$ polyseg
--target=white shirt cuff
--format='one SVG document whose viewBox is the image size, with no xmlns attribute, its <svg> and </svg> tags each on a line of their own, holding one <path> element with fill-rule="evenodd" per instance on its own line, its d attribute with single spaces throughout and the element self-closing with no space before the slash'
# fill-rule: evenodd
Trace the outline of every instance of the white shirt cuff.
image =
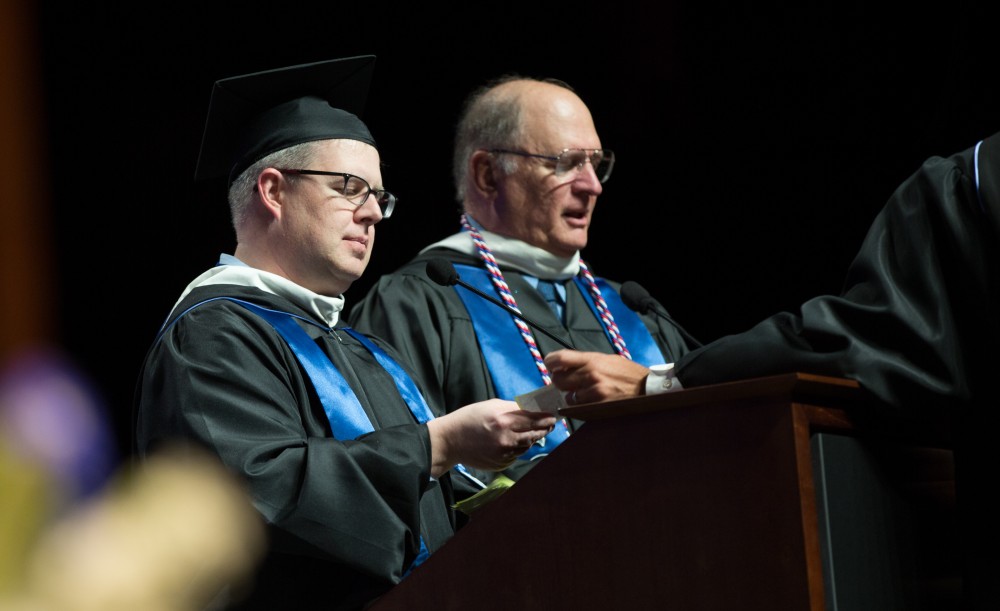
<svg viewBox="0 0 1000 611">
<path fill-rule="evenodd" d="M 645 381 L 645 395 L 661 394 L 684 389 L 679 380 L 674 374 L 674 363 L 664 364 L 654 365 L 650 367 L 650 372 Z"/>
</svg>

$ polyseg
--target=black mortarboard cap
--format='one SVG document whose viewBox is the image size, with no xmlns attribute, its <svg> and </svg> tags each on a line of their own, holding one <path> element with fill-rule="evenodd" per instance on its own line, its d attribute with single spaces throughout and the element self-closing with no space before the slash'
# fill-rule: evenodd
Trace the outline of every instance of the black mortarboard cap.
<svg viewBox="0 0 1000 611">
<path fill-rule="evenodd" d="M 375 56 L 367 55 L 298 65 L 227 78 L 216 82 L 213 88 L 195 176 L 197 180 L 226 177 L 230 183 L 252 164 L 270 153 L 304 142 L 328 139 L 352 139 L 376 145 L 366 125 L 358 117 L 363 111 L 374 67 Z"/>
</svg>

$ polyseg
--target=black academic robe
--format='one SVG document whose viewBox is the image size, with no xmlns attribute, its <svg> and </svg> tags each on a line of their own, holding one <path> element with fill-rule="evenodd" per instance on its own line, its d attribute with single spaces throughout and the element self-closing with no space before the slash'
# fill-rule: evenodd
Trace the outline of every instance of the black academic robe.
<svg viewBox="0 0 1000 611">
<path fill-rule="evenodd" d="M 456 290 L 466 291 L 461 287 L 445 287 L 428 278 L 426 271 L 427 262 L 435 258 L 443 258 L 454 263 L 483 267 L 480 257 L 436 247 L 419 255 L 396 271 L 382 276 L 361 301 L 354 304 L 348 313 L 350 324 L 356 329 L 381 337 L 400 351 L 414 370 L 432 405 L 449 412 L 471 403 L 498 397 L 487 364 L 480 351 L 472 321 Z M 565 327 L 557 318 L 539 292 L 528 283 L 523 274 L 505 266 L 500 268 L 519 308 L 526 317 L 577 349 L 613 354 L 614 350 L 602 327 L 574 282 L 566 281 Z M 672 362 L 690 349 L 675 326 L 659 317 L 640 315 L 664 356 L 664 362 Z M 564 348 L 545 334 L 535 332 L 534 336 L 542 355 Z M 520 460 L 504 473 L 515 480 L 533 464 Z M 620 289 L 620 283 L 608 281 L 616 291 Z M 489 479 L 491 475 L 479 473 L 482 478 Z M 539 374 L 538 386 L 545 384 Z"/>
<path fill-rule="evenodd" d="M 942 422 L 953 437 L 956 466 L 956 494 L 965 533 L 967 557 L 966 585 L 971 599 L 986 608 L 997 608 L 1000 596 L 994 593 L 1000 568 L 1000 532 L 993 498 L 998 461 L 996 450 L 1000 419 L 1000 229 L 1000 136 L 995 134 L 976 147 L 946 158 L 932 157 L 896 190 L 874 222 L 850 268 L 842 295 L 817 297 L 803 304 L 797 312 L 784 312 L 768 318 L 746 332 L 724 337 L 680 358 L 675 368 L 684 387 L 688 387 L 794 371 L 856 378 L 879 402 L 856 417 L 888 432 L 925 428 Z"/>
<path fill-rule="evenodd" d="M 282 337 L 268 322 L 235 302 L 220 300 L 198 306 L 181 317 L 148 352 L 137 393 L 137 452 L 141 457 L 176 439 L 198 442 L 219 456 L 224 464 L 246 481 L 254 505 L 268 525 L 270 548 L 248 599 L 238 609 L 356 609 L 398 582 L 419 551 L 420 535 L 432 552 L 454 533 L 449 477 L 430 480 L 430 442 L 426 425 L 418 424 L 387 372 L 358 341 L 342 331 L 327 331 L 300 323 L 343 374 L 376 430 L 356 440 L 333 439 L 329 420 L 306 373 Z M 203 299 L 225 295 L 315 320 L 314 316 L 283 298 L 252 288 L 229 285 L 211 285 L 195 289 L 174 310 L 173 317 Z"/>
</svg>

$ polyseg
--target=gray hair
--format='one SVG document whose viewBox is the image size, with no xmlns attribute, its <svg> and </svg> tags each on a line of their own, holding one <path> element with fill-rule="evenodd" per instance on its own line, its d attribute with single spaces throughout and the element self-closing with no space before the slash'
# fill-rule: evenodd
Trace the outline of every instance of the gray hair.
<svg viewBox="0 0 1000 611">
<path fill-rule="evenodd" d="M 496 93 L 498 86 L 514 81 L 529 81 L 549 83 L 573 91 L 572 87 L 560 80 L 548 78 L 539 79 L 513 74 L 507 74 L 490 81 L 476 89 L 466 98 L 459 116 L 454 144 L 453 163 L 453 176 L 457 201 L 462 202 L 465 198 L 469 158 L 478 149 L 513 148 L 522 137 L 522 104 L 519 93 Z M 502 171 L 508 174 L 517 169 L 517 157 L 508 155 L 500 158 L 499 166 Z"/>
<path fill-rule="evenodd" d="M 308 168 L 312 163 L 316 153 L 317 141 L 297 144 L 270 154 L 252 164 L 234 180 L 229 189 L 228 196 L 232 223 L 235 230 L 242 223 L 246 216 L 255 193 L 257 179 L 262 171 L 268 168 Z M 296 176 L 288 175 L 288 180 L 295 180 Z"/>
</svg>

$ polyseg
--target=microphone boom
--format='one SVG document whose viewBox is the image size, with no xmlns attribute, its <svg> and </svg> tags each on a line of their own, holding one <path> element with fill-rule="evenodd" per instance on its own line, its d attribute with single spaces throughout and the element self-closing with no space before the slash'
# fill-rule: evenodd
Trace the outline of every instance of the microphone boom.
<svg viewBox="0 0 1000 611">
<path fill-rule="evenodd" d="M 627 281 L 621 284 L 620 294 L 625 305 L 634 311 L 644 314 L 651 313 L 668 321 L 673 325 L 686 341 L 696 348 L 703 345 L 671 317 L 660 309 L 656 301 L 643 286 L 633 281 Z"/>
</svg>

